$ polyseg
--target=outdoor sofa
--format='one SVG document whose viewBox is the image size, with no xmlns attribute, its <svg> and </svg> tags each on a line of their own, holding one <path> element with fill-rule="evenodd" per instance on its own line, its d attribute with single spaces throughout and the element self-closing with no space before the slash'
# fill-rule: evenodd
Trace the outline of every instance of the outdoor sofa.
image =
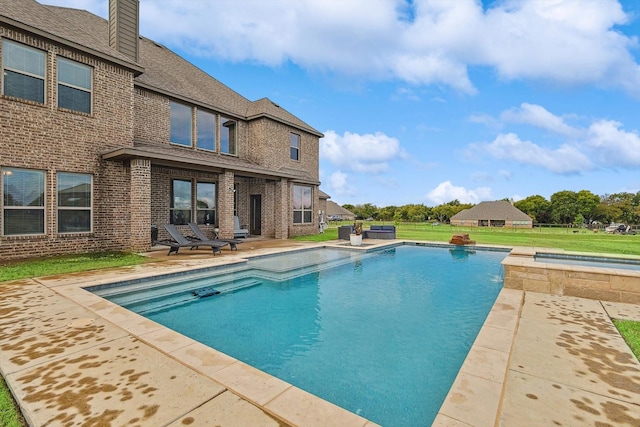
<svg viewBox="0 0 640 427">
<path fill-rule="evenodd" d="M 364 238 L 379 239 L 396 239 L 396 227 L 393 225 L 371 225 L 369 229 L 363 231 Z"/>
</svg>

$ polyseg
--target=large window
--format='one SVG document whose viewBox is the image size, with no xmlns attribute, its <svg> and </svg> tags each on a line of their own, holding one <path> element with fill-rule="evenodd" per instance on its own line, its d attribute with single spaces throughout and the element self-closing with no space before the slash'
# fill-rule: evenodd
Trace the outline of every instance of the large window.
<svg viewBox="0 0 640 427">
<path fill-rule="evenodd" d="M 186 146 L 192 146 L 192 111 L 191 107 L 176 102 L 170 101 L 170 141 L 173 143 Z"/>
<path fill-rule="evenodd" d="M 191 181 L 189 180 L 172 180 L 171 193 L 170 220 L 170 224 L 185 225 L 191 222 L 192 190 Z"/>
<path fill-rule="evenodd" d="M 290 158 L 293 160 L 300 160 L 300 135 L 294 134 L 295 133 L 290 133 Z"/>
<path fill-rule="evenodd" d="M 57 62 L 58 82 L 58 107 L 65 108 L 86 113 L 91 113 L 92 83 L 92 71 L 91 67 L 63 58 L 58 58 Z"/>
<path fill-rule="evenodd" d="M 220 127 L 220 151 L 223 153 L 236 155 L 236 139 L 237 121 L 228 118 L 222 117 L 220 119 L 221 126 Z"/>
<path fill-rule="evenodd" d="M 196 186 L 196 213 L 197 223 L 206 225 L 215 224 L 216 185 L 213 183 L 198 182 Z"/>
<path fill-rule="evenodd" d="M 45 175 L 43 171 L 9 168 L 2 168 L 2 194 L 3 235 L 45 234 Z"/>
<path fill-rule="evenodd" d="M 45 52 L 13 42 L 4 39 L 2 43 L 3 67 L 3 94 L 36 102 L 44 103 L 45 97 L 45 60 L 46 56 Z"/>
<path fill-rule="evenodd" d="M 216 117 L 215 115 L 202 110 L 198 110 L 197 115 L 197 144 L 198 148 L 215 151 L 216 147 L 215 129 Z"/>
<path fill-rule="evenodd" d="M 60 173 L 57 175 L 58 187 L 57 197 L 58 201 L 58 233 L 90 232 L 92 229 L 92 175 L 69 173 Z"/>
<path fill-rule="evenodd" d="M 305 224 L 312 223 L 312 188 L 307 186 L 293 185 L 293 220 L 294 224 Z"/>
</svg>

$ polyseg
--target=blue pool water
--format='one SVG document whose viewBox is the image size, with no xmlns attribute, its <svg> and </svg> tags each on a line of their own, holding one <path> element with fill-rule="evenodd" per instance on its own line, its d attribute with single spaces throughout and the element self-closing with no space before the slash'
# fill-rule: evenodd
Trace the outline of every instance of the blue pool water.
<svg viewBox="0 0 640 427">
<path fill-rule="evenodd" d="M 431 424 L 502 286 L 501 267 L 505 252 L 424 247 L 407 245 L 365 254 L 356 251 L 322 249 L 281 256 L 265 257 L 187 281 L 183 277 L 164 279 L 154 286 L 136 282 L 129 284 L 131 291 L 119 292 L 119 288 L 107 287 L 96 292 L 149 318 L 384 426 L 427 426 Z M 192 291 L 216 288 L 220 293 L 204 298 L 193 297 Z M 153 294 L 164 294 L 162 298 L 149 297 L 149 289 L 156 289 Z"/>
</svg>

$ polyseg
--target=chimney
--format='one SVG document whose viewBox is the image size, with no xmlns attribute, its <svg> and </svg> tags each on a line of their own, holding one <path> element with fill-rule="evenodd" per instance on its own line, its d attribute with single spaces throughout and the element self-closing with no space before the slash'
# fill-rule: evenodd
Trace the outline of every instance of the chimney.
<svg viewBox="0 0 640 427">
<path fill-rule="evenodd" d="M 137 63 L 139 59 L 139 0 L 109 0 L 109 45 Z"/>
</svg>

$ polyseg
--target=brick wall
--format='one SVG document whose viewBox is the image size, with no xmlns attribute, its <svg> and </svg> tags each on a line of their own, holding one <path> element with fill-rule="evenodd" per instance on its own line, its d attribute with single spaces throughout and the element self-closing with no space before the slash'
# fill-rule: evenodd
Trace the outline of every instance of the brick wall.
<svg viewBox="0 0 640 427">
<path fill-rule="evenodd" d="M 128 249 L 130 240 L 129 207 L 129 171 L 119 163 L 100 160 L 100 154 L 112 148 L 133 144 L 133 74 L 129 71 L 101 60 L 0 26 L 0 36 L 46 51 L 47 56 L 45 78 L 45 103 L 41 104 L 0 95 L 0 121 L 2 125 L 2 144 L 0 148 L 0 166 L 41 170 L 46 172 L 45 223 L 45 234 L 34 236 L 0 236 L 0 258 L 6 259 L 119 249 Z M 55 175 L 59 172 L 93 174 L 93 233 L 57 234 L 56 212 L 57 200 Z M 56 56 L 61 56 L 91 66 L 93 70 L 92 114 L 86 114 L 57 108 Z"/>
</svg>

